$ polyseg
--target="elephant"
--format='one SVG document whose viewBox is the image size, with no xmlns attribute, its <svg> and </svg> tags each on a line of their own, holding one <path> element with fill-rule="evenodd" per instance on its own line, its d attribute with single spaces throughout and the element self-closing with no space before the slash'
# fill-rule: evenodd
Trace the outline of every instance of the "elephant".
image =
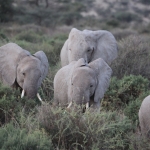
<svg viewBox="0 0 150 150">
<path fill-rule="evenodd" d="M 143 101 L 140 107 L 139 112 L 139 121 L 142 135 L 148 137 L 150 137 L 150 95 L 146 97 Z"/>
<path fill-rule="evenodd" d="M 76 61 L 81 58 L 84 58 L 86 62 L 87 63 L 91 62 L 99 58 L 102 58 L 106 63 L 110 65 L 113 60 L 117 57 L 118 53 L 118 48 L 117 43 L 115 38 L 109 31 L 103 30 L 92 31 L 90 30 L 85 30 L 81 31 L 75 28 L 73 28 L 69 34 L 69 36 L 67 40 L 65 42 L 61 50 L 60 59 L 61 57 L 61 65 L 62 67 L 68 64 L 72 61 Z"/>
<path fill-rule="evenodd" d="M 53 106 L 60 106 L 64 108 L 72 109 L 76 108 L 73 106 L 86 106 L 85 110 L 89 109 L 93 111 L 100 111 L 100 101 L 103 97 L 105 92 L 108 88 L 112 72 L 112 70 L 105 61 L 101 58 L 97 59 L 92 62 L 91 61 L 88 65 L 85 61 L 84 58 L 81 58 L 77 61 L 72 61 L 70 64 L 63 67 L 57 72 L 54 78 L 54 99 Z"/>
<path fill-rule="evenodd" d="M 21 99 L 25 94 L 28 98 L 33 98 L 37 95 L 40 101 L 42 101 L 42 100 L 38 93 L 38 89 L 41 85 L 42 81 L 46 76 L 48 73 L 49 65 L 48 60 L 44 52 L 43 51 L 39 51 L 37 52 L 33 55 L 31 55 L 29 51 L 23 49 L 18 45 L 14 43 L 7 43 L 7 44 L 0 47 L 0 79 L 4 85 L 14 88 L 18 88 L 22 89 Z"/>
</svg>

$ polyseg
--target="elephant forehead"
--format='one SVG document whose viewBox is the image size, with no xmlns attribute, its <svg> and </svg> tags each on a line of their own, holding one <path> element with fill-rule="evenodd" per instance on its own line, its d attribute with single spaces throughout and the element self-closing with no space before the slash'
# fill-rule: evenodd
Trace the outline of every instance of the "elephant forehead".
<svg viewBox="0 0 150 150">
<path fill-rule="evenodd" d="M 25 64 L 23 65 L 27 64 L 25 65 L 35 66 L 40 65 L 40 61 L 36 58 L 28 56 L 29 57 L 25 57 L 20 63 Z"/>
<path fill-rule="evenodd" d="M 18 69 L 26 71 L 24 70 L 39 70 L 40 72 L 41 68 L 40 61 L 39 61 L 35 59 L 31 59 L 25 58 L 27 59 L 23 59 L 20 63 L 19 62 Z"/>
<path fill-rule="evenodd" d="M 75 70 L 73 74 L 73 76 L 75 79 L 75 80 L 79 79 L 77 80 L 85 80 L 83 81 L 88 80 L 92 78 L 95 78 L 95 74 L 93 70 L 91 68 L 85 67 L 80 67 L 76 69 Z"/>
<path fill-rule="evenodd" d="M 70 47 L 71 46 L 75 45 L 76 46 L 80 46 L 81 43 L 83 46 L 83 44 L 87 44 L 86 41 L 85 37 L 82 35 L 75 35 L 75 37 L 69 40 L 68 46 Z M 78 43 L 79 45 L 77 45 Z"/>
</svg>

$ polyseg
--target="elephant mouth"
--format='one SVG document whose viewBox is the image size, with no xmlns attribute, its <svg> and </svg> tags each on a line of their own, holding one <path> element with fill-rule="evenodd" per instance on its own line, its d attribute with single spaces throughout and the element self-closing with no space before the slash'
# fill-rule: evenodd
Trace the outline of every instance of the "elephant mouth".
<svg viewBox="0 0 150 150">
<path fill-rule="evenodd" d="M 36 95 L 39 100 L 39 102 L 40 100 L 42 104 L 43 102 L 42 98 L 41 98 L 39 93 L 36 94 Z M 23 98 L 25 94 L 26 93 L 24 89 L 23 89 L 21 94 L 21 98 Z M 31 96 L 31 98 L 32 98 L 32 97 Z"/>
</svg>

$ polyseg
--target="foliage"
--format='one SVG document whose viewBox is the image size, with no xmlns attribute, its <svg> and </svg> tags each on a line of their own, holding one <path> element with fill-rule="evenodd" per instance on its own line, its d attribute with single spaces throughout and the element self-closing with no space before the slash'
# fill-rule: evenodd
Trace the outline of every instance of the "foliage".
<svg viewBox="0 0 150 150">
<path fill-rule="evenodd" d="M 128 137 L 129 136 L 125 133 L 132 132 L 133 128 L 132 124 L 131 124 L 130 120 L 119 115 L 115 112 L 110 112 L 93 113 L 87 112 L 84 114 L 82 114 L 78 112 L 74 112 L 72 111 L 68 113 L 68 112 L 59 108 L 54 108 L 51 106 L 47 104 L 46 104 L 38 108 L 40 109 L 39 110 L 38 117 L 42 128 L 45 128 L 48 133 L 52 136 L 52 143 L 56 146 L 61 149 L 77 149 L 81 150 L 92 149 L 101 149 L 99 148 L 106 149 L 119 150 L 127 148 L 129 143 Z"/>
<path fill-rule="evenodd" d="M 0 41 L 4 42 L 8 42 L 9 40 L 7 36 L 1 31 L 0 32 Z"/>
<path fill-rule="evenodd" d="M 5 0 L 0 0 L 0 22 L 6 22 L 10 21 L 13 15 L 14 11 L 13 6 L 12 7 L 13 0 L 7 0 L 3 1 Z"/>
<path fill-rule="evenodd" d="M 118 13 L 114 14 L 114 18 L 115 18 L 119 21 L 128 22 L 132 22 L 130 21 L 137 20 L 138 19 L 139 21 L 139 17 L 135 14 L 128 12 L 116 12 Z"/>
<path fill-rule="evenodd" d="M 140 0 L 140 2 L 143 2 L 141 3 L 148 5 L 146 4 L 150 4 L 150 0 Z"/>
<path fill-rule="evenodd" d="M 48 59 L 50 66 L 55 65 L 57 64 L 60 58 L 60 52 L 62 47 L 64 43 L 67 38 L 67 35 L 65 34 L 60 34 L 55 36 L 51 38 L 51 37 L 45 35 L 41 35 L 41 33 L 34 33 L 33 31 L 31 32 L 30 30 L 26 32 L 22 32 L 15 37 L 15 43 L 16 43 L 23 48 L 27 50 L 32 54 L 40 50 L 44 51 Z"/>
<path fill-rule="evenodd" d="M 114 110 L 118 109 L 121 110 L 126 107 L 126 105 L 132 102 L 130 101 L 134 101 L 140 96 L 144 93 L 149 90 L 149 83 L 148 79 L 144 78 L 143 77 L 139 75 L 140 76 L 129 75 L 131 76 L 125 76 L 121 79 L 120 80 L 115 77 L 112 78 L 111 81 L 108 91 L 105 94 L 104 98 L 102 102 L 102 107 L 106 110 Z"/>
<path fill-rule="evenodd" d="M 124 110 L 124 114 L 130 118 L 133 122 L 138 124 L 139 122 L 138 118 L 138 114 L 141 104 L 145 97 L 148 97 L 146 96 L 150 95 L 150 92 L 148 91 L 147 91 L 143 93 L 134 101 L 130 101 L 128 105 L 126 106 Z"/>
<path fill-rule="evenodd" d="M 119 25 L 119 21 L 118 21 L 114 19 L 110 20 L 109 21 L 108 19 L 107 24 L 114 27 L 118 27 Z"/>
<path fill-rule="evenodd" d="M 0 149 L 3 150 L 10 150 L 8 149 L 15 150 L 26 150 L 30 149 L 39 150 L 54 150 L 50 139 L 43 130 L 41 130 L 35 129 L 30 132 L 28 132 L 25 128 L 19 129 L 21 128 L 17 128 L 11 123 L 6 125 L 5 126 L 0 128 Z"/>
<path fill-rule="evenodd" d="M 150 57 L 149 44 L 146 40 L 139 36 L 132 36 L 132 35 L 128 37 L 119 41 L 118 46 L 119 44 L 119 53 L 117 59 L 113 62 L 111 66 L 113 71 L 113 75 L 119 77 L 117 78 L 121 78 L 125 75 L 131 75 L 129 74 L 137 75 L 141 75 L 146 78 L 150 79 L 150 68 L 149 70 L 150 62 Z"/>
<path fill-rule="evenodd" d="M 26 41 L 27 42 L 36 43 L 44 41 L 45 37 L 41 35 L 40 34 L 33 31 L 27 30 L 29 31 L 24 31 L 19 34 L 16 36 L 16 40 Z"/>
<path fill-rule="evenodd" d="M 85 9 L 84 3 L 82 2 L 70 2 L 70 0 L 67 4 L 66 2 L 55 1 L 50 3 L 52 4 L 48 5 L 48 8 L 43 7 L 43 5 L 34 6 L 20 6 L 16 8 L 16 13 L 14 17 L 14 20 L 19 22 L 23 24 L 30 23 L 35 23 L 41 25 L 54 27 L 59 24 L 63 25 L 61 24 L 71 25 L 76 21 L 81 19 L 82 17 L 80 14 L 81 11 Z"/>
<path fill-rule="evenodd" d="M 25 98 L 21 99 L 20 96 L 21 95 L 19 90 L 14 90 L 16 89 L 12 90 L 12 89 L 8 87 L 2 86 L 1 82 L 0 84 L 0 124 L 6 123 L 10 121 L 12 119 L 16 117 L 17 117 L 19 111 L 23 109 L 27 112 L 31 110 L 29 109 L 34 109 L 34 108 L 36 105 L 36 101 L 34 100 L 29 99 Z"/>
</svg>

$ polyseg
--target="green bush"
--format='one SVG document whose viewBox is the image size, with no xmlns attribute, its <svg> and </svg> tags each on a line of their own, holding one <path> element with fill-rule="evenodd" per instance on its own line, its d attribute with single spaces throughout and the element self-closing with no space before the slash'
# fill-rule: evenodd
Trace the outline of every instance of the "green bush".
<svg viewBox="0 0 150 150">
<path fill-rule="evenodd" d="M 138 114 L 141 104 L 145 97 L 148 97 L 146 96 L 150 95 L 150 91 L 147 91 L 143 93 L 134 101 L 130 101 L 128 105 L 126 106 L 124 110 L 124 114 L 130 118 L 133 122 L 134 123 L 139 124 Z"/>
<path fill-rule="evenodd" d="M 113 75 L 120 79 L 124 76 L 127 75 L 133 74 L 134 75 L 141 75 L 146 78 L 150 79 L 150 68 L 149 70 L 150 62 L 150 56 L 149 45 L 148 41 L 147 41 L 139 36 L 130 36 L 126 38 L 121 40 L 118 44 L 119 48 L 118 56 L 114 62 L 112 63 L 111 67 L 113 71 Z"/>
<path fill-rule="evenodd" d="M 140 2 L 147 5 L 148 4 L 150 4 L 150 0 L 140 0 Z"/>
<path fill-rule="evenodd" d="M 8 37 L 1 31 L 0 32 L 0 41 L 4 42 L 4 43 L 9 41 Z"/>
<path fill-rule="evenodd" d="M 43 36 L 39 34 L 29 30 L 30 31 L 24 31 L 19 34 L 16 36 L 16 40 L 19 40 L 33 43 L 37 43 L 41 42 L 41 43 L 44 41 L 44 37 Z"/>
<path fill-rule="evenodd" d="M 133 127 L 129 119 L 126 118 L 121 116 L 115 112 L 111 112 L 92 113 L 87 112 L 84 114 L 72 111 L 68 113 L 67 111 L 56 108 L 56 109 L 51 106 L 47 104 L 40 107 L 39 106 L 39 111 L 37 115 L 42 128 L 45 128 L 47 132 L 51 135 L 53 145 L 56 146 L 61 149 L 77 149 L 81 150 L 94 149 L 92 150 L 99 149 L 109 149 L 116 150 L 127 149 L 129 145 L 128 134 L 126 133 L 132 132 L 133 128 Z"/>
<path fill-rule="evenodd" d="M 133 37 L 133 35 L 137 35 L 137 32 L 135 30 L 131 29 L 119 29 L 117 28 L 113 30 L 112 33 L 115 37 L 117 41 L 119 41 L 118 43 L 119 47 L 119 52 L 120 50 L 120 49 L 121 45 L 120 47 L 121 40 L 125 39 L 132 35 Z M 117 57 L 119 57 L 121 53 L 119 53 L 119 56 Z"/>
<path fill-rule="evenodd" d="M 134 20 L 140 20 L 139 16 L 136 15 L 136 14 L 128 12 L 118 12 L 114 14 L 114 18 L 118 20 L 118 21 L 129 22 L 133 21 Z"/>
<path fill-rule="evenodd" d="M 66 39 L 67 39 L 67 35 L 65 34 L 60 34 L 53 37 L 52 38 L 48 36 L 43 36 L 39 34 L 37 34 L 29 31 L 27 32 L 23 32 L 20 34 L 16 36 L 15 43 L 16 43 L 24 49 L 28 50 L 31 54 L 32 54 L 40 50 L 44 51 L 48 59 L 50 66 L 51 67 L 59 62 L 60 58 L 60 52 Z"/>
<path fill-rule="evenodd" d="M 12 7 L 13 0 L 7 0 L 3 1 L 5 0 L 0 0 L 0 22 L 7 22 L 11 20 L 12 20 L 12 17 L 14 13 L 13 5 Z"/>
<path fill-rule="evenodd" d="M 19 111 L 23 109 L 27 112 L 31 112 L 29 111 L 34 109 L 34 108 L 37 104 L 38 103 L 34 100 L 30 99 L 28 99 L 25 97 L 21 99 L 21 94 L 19 90 L 12 90 L 12 89 L 8 87 L 2 86 L 1 82 L 0 84 L 0 124 L 6 123 L 8 122 L 12 119 L 16 117 L 17 117 L 18 112 L 21 112 Z"/>
<path fill-rule="evenodd" d="M 114 19 L 113 19 L 111 20 L 110 20 L 106 22 L 108 26 L 109 25 L 114 27 L 118 27 L 119 25 L 119 21 L 118 21 Z"/>
<path fill-rule="evenodd" d="M 125 76 L 121 79 L 120 80 L 115 77 L 112 78 L 111 81 L 109 88 L 105 94 L 104 99 L 102 101 L 102 108 L 106 110 L 123 110 L 126 106 L 127 105 L 132 101 L 134 101 L 140 96 L 144 93 L 149 90 L 149 83 L 148 79 L 144 78 L 143 77 L 139 75 L 140 76 L 129 75 L 131 76 Z"/>
<path fill-rule="evenodd" d="M 0 149 L 3 150 L 27 150 L 31 149 L 38 150 L 54 150 L 53 146 L 52 145 L 51 140 L 43 130 L 34 129 L 33 131 L 29 132 L 24 128 L 20 129 L 21 128 L 17 128 L 11 124 L 4 125 L 6 126 L 0 128 Z"/>
</svg>

